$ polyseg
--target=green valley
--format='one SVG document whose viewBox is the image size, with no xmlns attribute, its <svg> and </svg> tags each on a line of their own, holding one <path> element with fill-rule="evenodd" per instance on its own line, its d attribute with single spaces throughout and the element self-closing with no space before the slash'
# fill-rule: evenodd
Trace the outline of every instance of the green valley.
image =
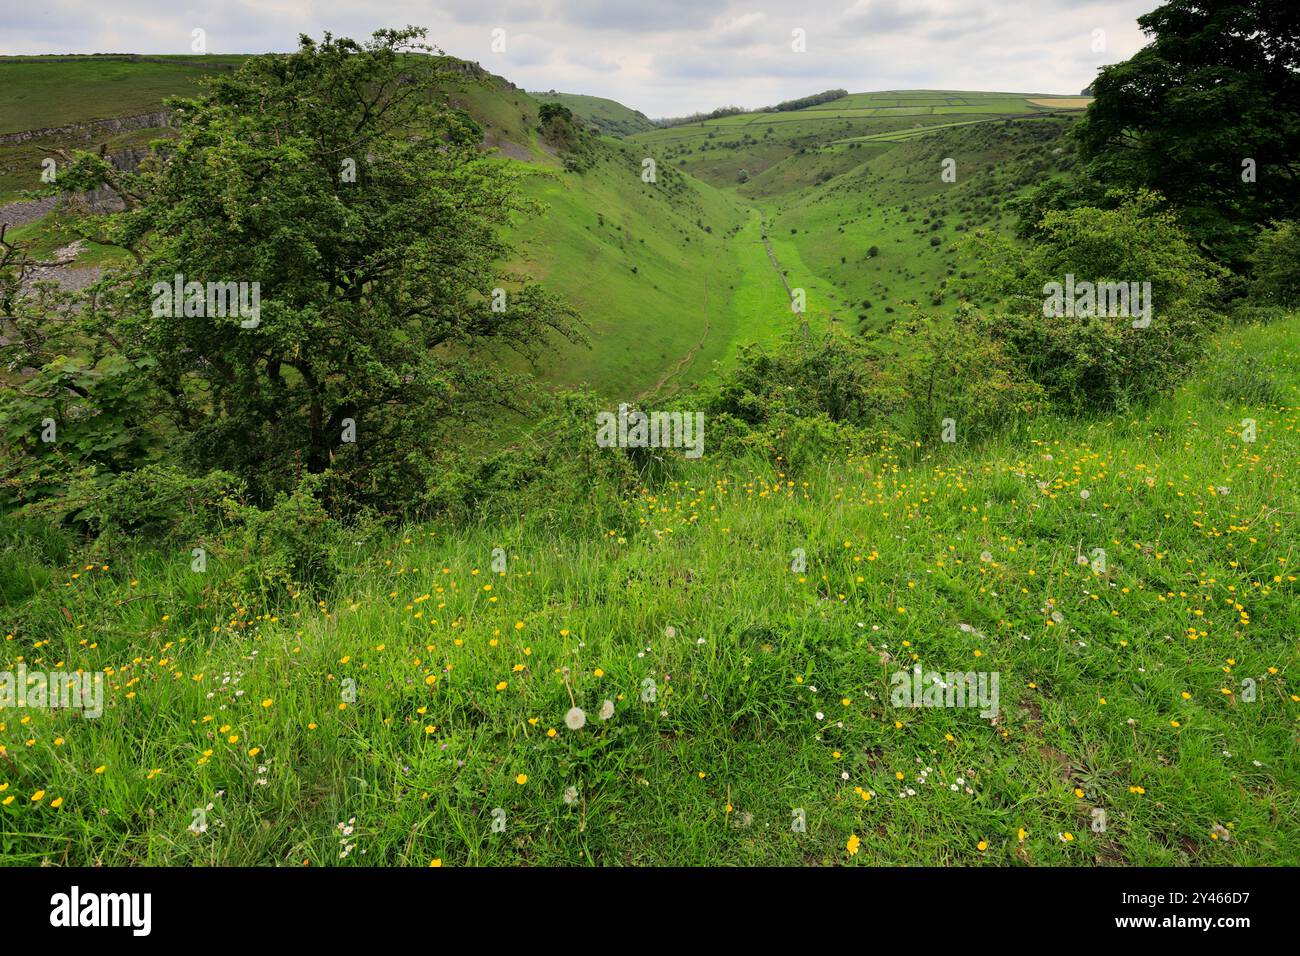
<svg viewBox="0 0 1300 956">
<path fill-rule="evenodd" d="M 437 10 L 438 29 L 381 27 L 356 40 L 319 28 L 318 11 L 240 9 L 239 30 L 211 23 L 215 55 L 29 53 L 115 48 L 102 26 L 81 35 L 42 10 L 16 20 L 0 63 L 0 865 L 58 869 L 138 867 L 272 867 L 286 889 L 302 867 L 927 867 L 946 912 L 1002 912 L 1027 939 L 1121 917 L 1099 874 L 1113 867 L 1223 867 L 1212 879 L 1124 871 L 1144 906 L 1153 882 L 1235 893 L 1249 868 L 1300 865 L 1300 482 L 1300 13 L 1262 0 L 1166 0 L 1144 15 L 1067 3 L 1042 12 L 866 2 L 789 11 L 555 2 Z M 339 914 L 402 909 L 432 884 L 404 878 L 412 896 L 364 886 Z M 191 35 L 126 5 L 145 52 Z M 997 875 L 953 874 L 952 867 L 1042 867 L 1040 899 Z M 160 893 L 158 912 L 194 930 L 189 908 Z"/>
</svg>

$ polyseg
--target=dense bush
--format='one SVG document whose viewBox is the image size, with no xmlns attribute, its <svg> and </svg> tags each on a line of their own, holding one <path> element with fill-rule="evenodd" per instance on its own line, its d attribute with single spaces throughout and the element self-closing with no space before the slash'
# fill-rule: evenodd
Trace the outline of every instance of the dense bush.
<svg viewBox="0 0 1300 956">
<path fill-rule="evenodd" d="M 1253 303 L 1291 308 L 1300 306 L 1300 230 L 1295 219 L 1273 223 L 1261 230 L 1255 242 L 1251 259 L 1249 298 Z"/>
<path fill-rule="evenodd" d="M 586 392 L 568 392 L 556 397 L 550 413 L 533 427 L 522 429 L 501 447 L 485 455 L 465 455 L 457 467 L 431 469 L 425 476 L 424 491 L 415 502 L 423 513 L 441 515 L 460 522 L 502 515 L 525 516 L 544 526 L 560 526 L 576 521 L 614 528 L 626 518 L 626 495 L 668 468 L 671 456 L 661 449 L 603 448 L 596 443 L 597 413 L 615 410 Z"/>
<path fill-rule="evenodd" d="M 1225 271 L 1202 256 L 1187 239 L 1174 217 L 1152 193 L 1139 193 L 1114 209 L 1084 207 L 1044 214 L 1036 241 L 1024 250 L 1001 236 L 977 235 L 970 240 L 983 267 L 968 292 L 992 296 L 997 304 L 975 327 L 1002 344 L 1012 362 L 1064 409 L 1101 410 L 1125 406 L 1169 387 L 1184 374 L 1198 355 L 1204 335 L 1219 321 L 1215 312 Z M 1065 284 L 1071 275 L 1075 282 L 1149 284 L 1150 323 L 1131 314 L 1047 314 L 1048 284 Z"/>
<path fill-rule="evenodd" d="M 976 315 L 966 307 L 958 311 L 952 322 L 941 325 L 927 318 L 916 318 L 899 325 L 890 335 L 898 346 L 899 356 L 890 366 L 905 407 L 900 429 L 906 437 L 925 444 L 944 441 L 959 442 L 981 438 L 1037 412 L 1045 403 L 1044 390 L 1019 368 L 998 340 L 983 335 Z"/>
<path fill-rule="evenodd" d="M 343 529 L 326 511 L 320 500 L 324 477 L 308 474 L 290 494 L 280 494 L 269 507 L 259 508 L 227 499 L 226 517 L 233 529 L 217 546 L 237 569 L 233 577 L 234 596 L 242 600 L 256 600 L 268 607 L 283 596 L 301 588 L 324 590 L 332 583 L 339 569 L 337 558 Z"/>
<path fill-rule="evenodd" d="M 73 477 L 62 493 L 45 498 L 22 509 L 22 514 L 74 530 L 111 551 L 132 542 L 171 543 L 196 540 L 205 535 L 219 535 L 225 526 L 231 501 L 243 495 L 243 483 L 228 473 L 217 471 L 198 476 L 190 475 L 171 465 L 155 464 L 119 474 L 101 474 L 90 468 Z"/>
<path fill-rule="evenodd" d="M 828 420 L 863 426 L 877 425 L 902 406 L 899 397 L 886 388 L 878 356 L 865 343 L 849 337 L 831 334 L 813 343 L 793 334 L 775 351 L 752 345 L 742 349 L 736 369 L 729 373 L 714 396 L 706 401 L 706 409 L 713 414 L 724 413 L 751 425 L 763 424 L 782 412 L 798 417 L 825 416 Z"/>
<path fill-rule="evenodd" d="M 885 426 L 865 427 L 831 419 L 823 412 L 796 414 L 783 408 L 771 412 L 761 426 L 755 426 L 725 413 L 710 417 L 710 456 L 736 462 L 763 462 L 785 476 L 798 475 L 819 464 L 894 443 L 895 434 Z"/>
</svg>

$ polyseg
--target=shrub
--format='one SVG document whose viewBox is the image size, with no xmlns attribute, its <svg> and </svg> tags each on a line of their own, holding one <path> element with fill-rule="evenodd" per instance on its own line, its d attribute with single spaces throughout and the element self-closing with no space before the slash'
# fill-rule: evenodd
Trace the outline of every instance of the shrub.
<svg viewBox="0 0 1300 956">
<path fill-rule="evenodd" d="M 899 345 L 899 358 L 893 363 L 891 373 L 897 380 L 897 392 L 904 397 L 905 407 L 899 430 L 907 437 L 928 445 L 944 440 L 944 419 L 950 419 L 954 427 L 951 440 L 962 441 L 982 437 L 1036 413 L 1045 403 L 1043 388 L 1025 375 L 999 341 L 983 334 L 974 313 L 964 306 L 950 323 L 940 324 L 923 316 L 910 320 L 891 332 L 891 338 Z"/>
<path fill-rule="evenodd" d="M 885 389 L 876 355 L 857 339 L 832 334 L 817 342 L 806 341 L 792 333 L 776 352 L 752 345 L 743 348 L 736 368 L 729 374 L 707 406 L 713 414 L 726 413 L 750 425 L 764 424 L 781 412 L 797 417 L 825 416 L 828 420 L 866 427 L 877 425 L 892 411 L 900 406 L 899 398 Z"/>
<path fill-rule="evenodd" d="M 213 471 L 196 478 L 171 465 L 154 464 L 117 475 L 105 475 L 88 468 L 70 481 L 63 495 L 51 496 L 24 509 L 21 513 L 70 527 L 110 549 L 120 549 L 129 542 L 168 542 L 194 540 L 203 535 L 219 535 L 225 524 L 231 500 L 243 495 L 244 484 L 228 473 Z"/>
<path fill-rule="evenodd" d="M 550 413 L 537 426 L 494 453 L 474 459 L 467 457 L 454 467 L 429 472 L 420 510 L 461 522 L 496 515 L 524 515 L 544 526 L 553 527 L 593 521 L 604 527 L 618 526 L 627 516 L 627 494 L 671 467 L 671 454 L 661 449 L 601 448 L 596 443 L 597 413 L 612 410 L 589 392 L 566 392 L 556 396 Z"/>
<path fill-rule="evenodd" d="M 1187 239 L 1172 213 L 1162 209 L 1157 196 L 1142 192 L 1114 209 L 1083 207 L 1047 213 L 1041 221 L 1038 240 L 1025 252 L 1003 237 L 979 235 L 971 241 L 984 269 L 968 291 L 976 295 L 991 295 L 998 305 L 977 324 L 984 333 L 1002 343 L 1013 362 L 1063 408 L 1078 410 L 1121 408 L 1172 386 L 1199 356 L 1202 339 L 1215 320 L 1213 310 L 1225 271 L 1202 256 Z M 1135 328 L 1132 315 L 1048 315 L 1044 304 L 1049 283 L 1064 284 L 1072 274 L 1077 282 L 1149 283 L 1150 324 Z"/>
<path fill-rule="evenodd" d="M 271 606 L 284 595 L 300 588 L 322 590 L 332 584 L 338 570 L 337 555 L 343 529 L 328 514 L 321 500 L 325 478 L 319 475 L 306 475 L 290 494 L 279 493 L 271 507 L 263 509 L 227 499 L 226 519 L 236 529 L 222 540 L 219 548 L 225 553 L 238 552 L 237 569 L 232 581 L 240 599 L 260 599 L 264 606 Z"/>
<path fill-rule="evenodd" d="M 1292 308 L 1300 306 L 1300 230 L 1294 220 L 1273 223 L 1260 231 L 1254 244 L 1248 291 L 1249 298 L 1254 303 Z"/>
</svg>

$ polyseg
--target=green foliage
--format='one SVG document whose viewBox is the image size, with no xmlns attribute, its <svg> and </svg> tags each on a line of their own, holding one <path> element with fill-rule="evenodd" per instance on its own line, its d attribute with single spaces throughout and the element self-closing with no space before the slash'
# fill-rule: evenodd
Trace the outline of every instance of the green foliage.
<svg viewBox="0 0 1300 956">
<path fill-rule="evenodd" d="M 600 97 L 579 94 L 561 93 L 552 90 L 543 92 L 532 91 L 531 96 L 540 101 L 557 103 L 570 109 L 574 117 L 610 136 L 623 137 L 654 128 L 654 124 L 641 112 L 631 109 L 616 101 Z"/>
<path fill-rule="evenodd" d="M 177 430 L 173 453 L 189 471 L 226 470 L 242 478 L 259 501 L 296 486 L 300 474 L 322 474 L 352 440 L 362 449 L 338 472 L 350 480 L 349 496 L 382 508 L 398 508 L 409 495 L 395 493 L 390 471 L 417 442 L 431 449 L 455 440 L 455 420 L 483 404 L 523 398 L 473 351 L 489 340 L 532 356 L 555 334 L 580 339 L 575 312 L 539 287 L 501 271 L 510 251 L 501 234 L 514 215 L 534 208 L 518 195 L 519 173 L 477 151 L 482 130 L 437 95 L 451 73 L 425 51 L 422 29 L 377 32 L 370 42 L 303 38 L 296 53 L 249 58 L 233 75 L 215 77 L 206 96 L 174 104 L 183 121 L 165 159 L 119 175 L 99 158 L 83 154 L 59 185 L 77 189 L 103 182 L 128 206 L 95 227 L 132 251 L 136 261 L 104 279 L 84 327 L 127 378 L 118 391 L 138 399 L 129 413 L 137 424 L 120 435 L 148 434 L 161 420 Z M 184 309 L 162 297 L 178 275 L 187 282 L 259 284 L 259 316 L 196 308 L 187 290 Z M 103 384 L 86 389 L 86 400 L 102 413 L 112 397 Z M 40 375 L 67 381 L 66 371 L 46 365 Z M 78 464 L 101 461 L 77 448 Z M 101 457 L 111 452 L 96 441 L 88 451 Z"/>
<path fill-rule="evenodd" d="M 1041 239 L 1041 230 L 1044 217 L 1048 212 L 1082 207 L 1115 208 L 1125 199 L 1123 191 L 1108 190 L 1090 177 L 1081 174 L 1065 177 L 1054 177 L 1029 189 L 1026 194 L 1011 200 L 1007 206 L 1017 214 L 1016 235 L 1022 239 Z"/>
<path fill-rule="evenodd" d="M 975 327 L 1003 344 L 1012 362 L 1056 403 L 1072 410 L 1095 410 L 1121 407 L 1171 387 L 1199 355 L 1204 335 L 1211 329 L 1224 270 L 1205 259 L 1188 240 L 1175 217 L 1154 196 L 1143 192 L 1111 211 L 1087 207 L 1049 212 L 1042 220 L 1038 240 L 1023 250 L 1001 236 L 977 235 L 970 240 L 981 265 L 970 291 L 993 296 L 997 304 Z M 1091 315 L 1046 315 L 1049 283 L 1065 284 L 1071 274 L 1078 283 L 1149 283 L 1150 324 L 1143 328 L 1133 315 L 1108 315 L 1095 308 Z"/>
<path fill-rule="evenodd" d="M 706 406 L 712 414 L 725 414 L 750 425 L 764 425 L 780 413 L 796 417 L 824 416 L 827 420 L 863 426 L 878 425 L 888 413 L 898 408 L 898 401 L 883 384 L 877 356 L 857 339 L 833 334 L 814 342 L 792 332 L 777 350 L 750 345 L 742 349 L 735 370 L 729 373 Z"/>
<path fill-rule="evenodd" d="M 245 601 L 252 600 L 262 606 L 272 606 L 297 590 L 325 591 L 333 582 L 338 570 L 337 555 L 342 539 L 342 528 L 327 512 L 322 502 L 323 476 L 306 475 L 290 494 L 280 493 L 268 508 L 259 508 L 228 499 L 226 503 L 227 518 L 237 529 L 219 544 L 218 552 L 222 560 L 232 563 L 237 570 L 233 576 L 234 596 Z"/>
<path fill-rule="evenodd" d="M 985 438 L 1021 420 L 1033 416 L 1044 407 L 1044 389 L 1027 378 L 999 340 L 986 336 L 972 310 L 963 308 L 952 323 L 941 324 L 929 317 L 918 317 L 891 329 L 890 337 L 900 346 L 900 355 L 890 370 L 905 404 L 900 429 L 904 435 L 920 443 L 963 442 Z M 950 426 L 945 429 L 944 419 L 950 420 Z"/>
<path fill-rule="evenodd" d="M 1300 227 L 1294 219 L 1270 224 L 1261 230 L 1256 239 L 1251 260 L 1249 296 L 1253 303 L 1290 308 L 1300 307 Z"/>
<path fill-rule="evenodd" d="M 0 346 L 1 375 L 14 375 L 13 386 L 0 389 L 0 507 L 17 507 L 61 494 L 76 472 L 91 468 L 104 477 L 153 461 L 166 426 L 147 411 L 153 395 L 144 371 L 150 361 L 143 357 L 134 362 L 119 353 L 112 338 L 97 337 L 70 296 L 51 283 L 39 282 L 34 290 L 20 290 L 32 264 L 23 247 L 11 244 L 0 261 L 0 328 L 9 340 Z"/>
<path fill-rule="evenodd" d="M 54 524 L 72 527 L 108 549 L 119 549 L 131 542 L 158 543 L 188 542 L 223 533 L 230 502 L 243 496 L 243 483 L 230 474 L 216 471 L 199 476 L 187 475 L 170 464 L 152 464 L 118 474 L 103 474 L 90 469 L 72 477 L 63 493 L 49 497 L 26 508 L 25 514 L 50 519 Z"/>
<path fill-rule="evenodd" d="M 840 100 L 848 95 L 848 90 L 837 88 L 799 98 L 781 102 L 775 106 L 762 109 L 757 112 L 785 112 L 801 110 L 806 108 Z"/>
<path fill-rule="evenodd" d="M 1300 9 L 1295 4 L 1263 0 L 1234 0 L 1209 4 L 1196 0 L 1170 0 L 1137 20 L 1152 41 L 1129 60 L 1102 68 L 1093 85 L 1096 98 L 1078 129 L 1081 151 L 1093 180 L 1109 185 L 1153 189 L 1165 194 L 1178 209 L 1190 236 L 1225 261 L 1242 264 L 1257 226 L 1269 220 L 1295 218 L 1300 212 L 1300 192 L 1295 186 L 1300 167 Z M 1254 163 L 1254 177 L 1245 176 L 1247 160 Z"/>
<path fill-rule="evenodd" d="M 954 325 L 919 316 L 895 327 L 886 340 L 894 348 L 886 361 L 876 344 L 833 333 L 816 342 L 793 334 L 776 351 L 752 346 L 742 351 L 737 368 L 727 374 L 706 405 L 714 419 L 714 435 L 722 435 L 722 454 L 756 451 L 796 468 L 895 436 L 930 445 L 943 439 L 943 419 L 953 419 L 961 442 L 989 436 L 1008 425 L 1038 412 L 1044 404 L 1043 389 L 1024 375 L 999 342 L 988 339 L 971 313 L 963 313 Z"/>
<path fill-rule="evenodd" d="M 764 461 L 784 475 L 803 475 L 828 461 L 876 447 L 891 436 L 883 426 L 872 427 L 834 420 L 822 411 L 796 414 L 784 407 L 771 410 L 761 427 L 753 427 L 725 413 L 710 419 L 710 448 L 723 460 Z"/>
<path fill-rule="evenodd" d="M 538 113 L 540 129 L 544 140 L 564 155 L 566 170 L 580 172 L 591 168 L 596 161 L 597 155 L 590 135 L 583 130 L 568 107 L 555 102 L 547 102 L 540 105 Z"/>
<path fill-rule="evenodd" d="M 452 109 L 450 118 L 455 121 L 457 129 L 464 139 L 473 142 L 480 142 L 484 135 L 484 128 L 468 112 L 460 108 Z"/>
<path fill-rule="evenodd" d="M 558 102 L 544 102 L 539 106 L 538 113 L 539 122 L 544 127 L 553 120 L 571 124 L 574 118 L 571 110 Z"/>
<path fill-rule="evenodd" d="M 550 413 L 512 444 L 477 458 L 466 458 L 457 467 L 428 474 L 421 509 L 460 522 L 503 515 L 526 516 L 528 521 L 544 528 L 567 527 L 577 522 L 605 527 L 620 527 L 626 519 L 627 498 L 652 466 L 645 458 L 661 454 L 657 449 L 602 448 L 596 444 L 597 412 L 608 409 L 589 392 L 565 392 L 554 397 Z"/>
</svg>

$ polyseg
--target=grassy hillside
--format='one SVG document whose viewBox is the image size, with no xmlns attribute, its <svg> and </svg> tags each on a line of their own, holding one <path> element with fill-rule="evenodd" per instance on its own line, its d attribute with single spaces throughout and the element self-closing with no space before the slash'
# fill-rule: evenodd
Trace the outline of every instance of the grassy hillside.
<svg viewBox="0 0 1300 956">
<path fill-rule="evenodd" d="M 589 384 L 602 396 L 621 400 L 673 393 L 714 376 L 714 362 L 728 365 L 744 342 L 776 344 L 798 324 L 779 277 L 763 249 L 759 213 L 700 181 L 661 167 L 654 185 L 641 182 L 641 154 L 628 148 L 610 148 L 595 168 L 581 174 L 538 174 L 531 179 L 528 192 L 548 206 L 544 216 L 520 224 L 522 271 L 544 281 L 578 305 L 591 328 L 592 349 L 565 345 L 558 353 L 544 357 L 540 370 L 547 380 L 567 384 Z M 780 259 L 793 285 L 816 286 L 816 278 L 792 257 Z M 825 329 L 828 319 L 822 301 L 809 291 L 812 329 Z"/>
<path fill-rule="evenodd" d="M 243 57 L 215 56 L 170 57 L 114 56 L 43 57 L 0 57 L 0 136 L 30 130 L 50 129 L 157 112 L 167 96 L 197 94 L 200 80 L 219 71 L 234 69 Z M 20 199 L 24 192 L 38 187 L 42 160 L 59 148 L 95 148 L 101 145 L 114 152 L 145 145 L 162 131 L 153 128 L 122 131 L 89 130 L 84 133 L 52 133 L 19 143 L 0 143 L 0 204 Z"/>
<path fill-rule="evenodd" d="M 1047 116 L 1036 120 L 1013 121 L 938 129 L 924 136 L 874 149 L 854 143 L 830 145 L 783 161 L 741 189 L 772 210 L 774 235 L 798 249 L 810 269 L 835 287 L 847 324 L 860 331 L 883 329 L 902 305 L 914 303 L 935 313 L 948 314 L 958 303 L 948 284 L 972 264 L 963 261 L 958 248 L 961 238 L 976 229 L 1009 230 L 1015 220 L 1005 203 L 1044 177 L 1067 174 L 1074 155 L 1062 138 L 1070 120 Z M 953 159 L 954 182 L 943 180 L 945 159 Z"/>
<path fill-rule="evenodd" d="M 944 313 L 954 305 L 946 281 L 960 269 L 953 243 L 967 229 L 1000 226 L 1002 195 L 1058 164 L 1051 143 L 1069 120 L 1045 115 L 1056 100 L 1032 95 L 915 91 L 856 94 L 794 112 L 743 114 L 688 126 L 640 131 L 625 142 L 592 138 L 593 165 L 580 172 L 563 170 L 563 156 L 538 133 L 538 98 L 471 64 L 451 60 L 465 75 L 446 94 L 484 128 L 484 143 L 506 161 L 528 163 L 530 194 L 545 204 L 544 214 L 518 224 L 518 272 L 540 278 L 579 307 L 589 324 L 592 348 L 568 345 L 543 358 L 538 370 L 551 384 L 592 386 L 601 396 L 620 400 L 679 391 L 713 376 L 716 362 L 728 364 L 745 341 L 774 342 L 797 321 L 762 240 L 762 221 L 785 281 L 808 294 L 811 325 L 860 332 L 885 329 L 901 304 L 914 301 Z M 14 82 L 0 101 L 0 128 L 46 125 L 156 109 L 167 94 L 198 91 L 197 78 L 235 65 L 233 57 L 79 58 L 3 60 Z M 40 159 L 56 145 L 140 146 L 163 131 L 147 129 L 97 135 L 87 142 L 60 137 L 0 147 L 0 189 L 34 187 Z M 540 94 L 566 104 L 585 120 L 628 123 L 640 116 L 610 100 L 566 94 Z M 49 219 L 16 234 L 39 239 L 41 251 L 51 251 L 71 236 Z M 944 156 L 961 157 L 957 183 L 940 184 L 937 163 Z M 87 245 L 79 266 L 105 262 L 105 250 Z M 659 162 L 655 184 L 639 176 L 647 156 Z M 56 105 L 48 114 L 34 108 L 45 97 Z"/>
<path fill-rule="evenodd" d="M 705 457 L 637 498 L 617 523 L 533 512 L 523 521 L 456 532 L 430 525 L 350 540 L 334 589 L 265 606 L 230 602 L 241 554 L 214 550 L 205 573 L 192 573 L 189 552 L 110 555 L 7 524 L 0 568 L 0 667 L 79 668 L 106 675 L 103 717 L 46 709 L 0 715 L 0 816 L 6 862 L 85 864 L 750 864 L 1295 865 L 1300 841 L 1299 769 L 1294 759 L 1300 713 L 1295 462 L 1300 455 L 1300 319 L 1223 333 L 1205 366 L 1174 396 L 1141 413 L 1101 423 L 1040 418 L 986 447 L 954 446 L 916 461 L 910 448 L 879 447 L 791 474 L 781 461 Z M 894 707 L 891 674 L 910 670 L 998 673 L 999 710 Z M 1257 423 L 1256 441 L 1243 441 L 1243 419 Z"/>
<path fill-rule="evenodd" d="M 942 91 L 895 91 L 880 93 L 851 94 L 834 101 L 796 111 L 744 113 L 686 125 L 653 130 L 632 137 L 654 155 L 717 186 L 735 185 L 758 175 L 783 160 L 833 142 L 890 141 L 915 135 L 938 127 L 1079 110 L 1084 100 L 1078 97 L 1044 97 L 1036 95 Z"/>
<path fill-rule="evenodd" d="M 573 114 L 605 134 L 618 137 L 623 137 L 653 129 L 654 125 L 643 113 L 625 106 L 617 101 L 601 97 L 579 94 L 535 91 L 530 94 L 540 102 L 557 102 L 571 110 Z"/>
<path fill-rule="evenodd" d="M 159 109 L 165 97 L 177 95 L 192 95 L 200 92 L 199 80 L 216 72 L 235 69 L 245 56 L 196 55 L 192 56 L 100 56 L 0 57 L 0 134 L 51 127 L 150 112 Z"/>
<path fill-rule="evenodd" d="M 760 251 L 757 223 L 747 205 L 671 168 L 660 167 L 655 184 L 641 181 L 643 150 L 600 139 L 593 139 L 594 166 L 581 172 L 563 171 L 561 155 L 538 134 L 538 100 L 502 78 L 457 61 L 465 76 L 446 90 L 451 103 L 469 113 L 484 129 L 484 144 L 506 162 L 521 162 L 530 175 L 526 190 L 545 205 L 542 215 L 518 223 L 518 272 L 540 278 L 580 308 L 590 328 L 591 349 L 562 343 L 559 353 L 543 357 L 539 372 L 554 385 L 590 385 L 605 397 L 622 400 L 679 390 L 712 374 L 715 361 L 728 361 L 744 341 L 775 341 L 793 322 L 780 281 Z M 99 63 L 97 57 L 13 65 L 18 82 L 57 90 L 61 99 L 76 100 L 82 84 L 117 75 L 137 97 L 128 101 L 132 110 L 157 108 L 166 94 L 199 91 L 192 78 L 228 64 L 225 58 L 176 58 L 180 65 L 136 58 Z M 40 160 L 55 145 L 92 145 L 57 136 L 10 147 L 14 160 L 4 173 L 20 189 L 34 188 Z M 55 215 L 14 232 L 14 238 L 35 240 L 39 253 L 47 253 L 73 238 Z M 149 129 L 96 139 L 111 144 L 142 145 L 164 131 Z M 7 125 L 48 121 L 19 111 L 12 104 L 28 98 L 14 93 L 8 111 L 0 114 Z M 113 114 L 110 99 L 58 118 L 79 119 Z M 105 260 L 105 251 L 92 245 L 86 247 L 77 265 L 97 265 Z M 520 364 L 514 355 L 502 355 L 503 362 Z M 592 103 L 619 105 L 587 96 Z"/>
<path fill-rule="evenodd" d="M 21 199 L 23 193 L 38 187 L 42 160 L 58 149 L 95 149 L 102 146 L 111 153 L 131 148 L 141 148 L 168 132 L 157 126 L 119 131 L 94 127 L 95 122 L 158 112 L 167 97 L 200 95 L 204 78 L 236 68 L 245 56 L 121 56 L 0 57 L 0 135 L 22 131 L 56 129 L 79 123 L 82 129 L 54 132 L 19 143 L 0 143 L 0 203 Z M 448 99 L 472 114 L 484 129 L 486 146 L 502 149 L 517 158 L 546 160 L 535 135 L 537 103 L 506 80 L 449 57 L 448 62 L 463 70 L 464 78 L 447 86 Z"/>
</svg>

